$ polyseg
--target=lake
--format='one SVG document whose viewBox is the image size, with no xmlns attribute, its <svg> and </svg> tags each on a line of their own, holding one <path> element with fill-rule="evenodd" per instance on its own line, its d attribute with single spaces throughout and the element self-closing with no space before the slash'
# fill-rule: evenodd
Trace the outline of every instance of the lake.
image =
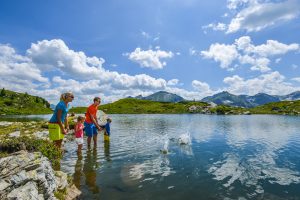
<svg viewBox="0 0 300 200">
<path fill-rule="evenodd" d="M 99 135 L 97 148 L 88 150 L 85 143 L 82 155 L 77 156 L 76 150 L 77 146 L 73 140 L 65 145 L 66 151 L 60 167 L 72 176 L 76 185 L 82 192 L 82 199 L 167 199 L 242 199 L 300 199 L 300 117 L 290 116 L 260 115 L 234 116 L 184 114 L 182 115 L 110 115 L 113 120 L 111 128 L 111 137 L 109 143 L 103 141 L 103 135 Z"/>
</svg>

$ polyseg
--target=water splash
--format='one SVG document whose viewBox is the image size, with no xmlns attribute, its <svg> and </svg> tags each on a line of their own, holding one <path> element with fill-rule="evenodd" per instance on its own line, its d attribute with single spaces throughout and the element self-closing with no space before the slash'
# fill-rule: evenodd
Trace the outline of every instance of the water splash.
<svg viewBox="0 0 300 200">
<path fill-rule="evenodd" d="M 170 151 L 168 150 L 169 146 L 169 139 L 167 135 L 166 135 L 163 141 L 164 141 L 164 143 L 163 147 L 160 151 L 162 152 L 160 153 L 166 154 Z"/>
<path fill-rule="evenodd" d="M 188 132 L 185 133 L 180 135 L 178 139 L 179 144 L 184 145 L 190 145 L 191 144 L 191 140 L 190 133 Z"/>
</svg>

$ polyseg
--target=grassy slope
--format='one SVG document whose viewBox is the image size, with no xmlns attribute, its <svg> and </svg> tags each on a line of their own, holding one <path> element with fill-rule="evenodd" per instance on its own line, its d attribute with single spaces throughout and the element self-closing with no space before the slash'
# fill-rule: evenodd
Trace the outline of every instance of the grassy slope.
<svg viewBox="0 0 300 200">
<path fill-rule="evenodd" d="M 203 109 L 209 105 L 204 102 L 188 102 L 170 103 L 150 101 L 148 100 L 131 99 L 122 99 L 112 103 L 100 106 L 99 109 L 109 114 L 171 114 L 190 113 L 189 107 L 193 105 L 201 108 L 195 112 L 199 112 Z M 231 111 L 234 113 L 239 113 L 245 111 L 245 109 L 226 106 L 219 106 L 210 110 L 214 112 L 221 114 Z M 71 109 L 70 112 L 81 113 L 86 112 L 86 107 L 77 107 Z"/>
<path fill-rule="evenodd" d="M 127 98 L 129 99 L 122 99 L 117 101 L 113 103 L 102 105 L 98 109 L 102 110 L 107 113 L 112 114 L 140 114 L 155 113 L 159 114 L 160 113 L 187 113 L 188 109 L 191 105 L 195 105 L 203 107 L 203 106 L 207 106 L 209 104 L 202 102 L 192 102 L 170 103 L 158 102 L 146 100 L 133 99 Z M 71 109 L 70 112 L 82 113 L 86 112 L 86 107 L 77 107 Z"/>
<path fill-rule="evenodd" d="M 280 102 L 270 103 L 260 106 L 250 109 L 251 113 L 258 114 L 281 114 L 292 115 L 296 115 L 300 114 L 300 100 L 296 101 L 284 101 Z"/>
<path fill-rule="evenodd" d="M 158 113 L 156 114 L 164 113 L 168 114 L 173 113 L 173 114 L 178 113 L 190 113 L 188 109 L 192 105 L 198 106 L 203 108 L 209 104 L 202 102 L 191 102 L 169 103 L 156 102 L 152 101 L 135 99 L 122 99 L 113 103 L 99 106 L 99 109 L 109 114 L 137 114 Z M 222 105 L 220 105 L 214 108 L 210 108 L 209 111 L 216 114 L 242 114 L 248 110 L 251 114 L 279 114 L 296 115 L 300 115 L 300 100 L 296 101 L 284 101 L 280 102 L 270 103 L 260 106 L 253 108 L 247 108 L 233 107 Z M 86 107 L 76 107 L 71 110 L 72 112 L 81 113 L 86 113 Z"/>
<path fill-rule="evenodd" d="M 100 109 L 108 113 L 132 114 L 139 113 L 147 114 L 148 113 L 158 113 L 156 114 L 164 113 L 168 114 L 173 113 L 187 113 L 188 109 L 191 105 L 195 105 L 203 107 L 208 105 L 207 103 L 199 102 L 192 102 L 172 103 L 156 102 L 152 101 L 135 99 L 122 99 L 120 100 L 115 102 L 111 104 L 108 104 L 100 106 Z"/>
<path fill-rule="evenodd" d="M 43 98 L 29 95 L 26 93 L 19 93 L 7 90 L 6 89 L 4 93 L 1 88 L 0 101 L 0 114 L 48 114 L 52 113 L 51 109 L 49 108 L 50 104 L 44 99 Z"/>
</svg>

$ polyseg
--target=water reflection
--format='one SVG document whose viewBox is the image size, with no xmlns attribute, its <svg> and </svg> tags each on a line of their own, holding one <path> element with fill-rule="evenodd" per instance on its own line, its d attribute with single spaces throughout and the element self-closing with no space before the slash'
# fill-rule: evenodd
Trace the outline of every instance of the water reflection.
<svg viewBox="0 0 300 200">
<path fill-rule="evenodd" d="M 83 150 L 83 157 L 74 156 L 71 149 L 76 149 L 75 144 L 68 143 L 70 149 L 62 163 L 62 169 L 67 169 L 74 177 L 75 184 L 83 191 L 82 199 L 98 198 L 105 199 L 189 199 L 226 199 L 299 199 L 300 171 L 300 118 L 295 117 L 277 116 L 219 116 L 197 115 L 113 115 L 112 132 L 110 142 L 104 141 L 102 136 L 98 138 L 98 150 Z M 181 137 L 188 132 L 190 142 L 178 142 L 180 137 L 182 141 L 187 137 Z"/>
<path fill-rule="evenodd" d="M 237 118 L 227 119 L 225 132 L 229 132 L 225 135 L 226 141 L 230 148 L 229 152 L 223 153 L 223 159 L 216 162 L 209 168 L 208 172 L 214 175 L 216 180 L 222 181 L 224 187 L 231 187 L 231 191 L 234 187 L 232 186 L 238 181 L 243 185 L 249 188 L 247 195 L 249 198 L 264 193 L 264 186 L 266 186 L 266 181 L 271 184 L 287 185 L 300 183 L 300 174 L 297 170 L 293 170 L 291 165 L 280 166 L 281 162 L 278 158 L 279 151 L 287 146 L 291 137 L 297 132 L 294 126 L 289 126 L 285 118 L 275 118 L 272 120 L 258 115 L 257 118 Z"/>
<path fill-rule="evenodd" d="M 97 170 L 99 167 L 99 165 L 97 161 L 97 148 L 92 148 L 94 149 L 88 149 L 86 152 L 86 156 L 84 162 L 83 169 L 83 173 L 85 177 L 85 183 L 94 194 L 97 193 L 99 193 L 100 190 L 98 185 L 97 184 L 96 179 L 97 181 Z"/>
<path fill-rule="evenodd" d="M 110 141 L 108 140 L 104 140 L 104 153 L 106 161 L 109 161 L 107 162 L 111 161 L 110 152 Z"/>
<path fill-rule="evenodd" d="M 74 169 L 73 179 L 74 183 L 77 188 L 80 188 L 82 179 L 83 166 L 82 159 L 83 158 L 82 155 L 82 150 L 79 154 L 78 152 L 78 158 L 75 165 L 75 171 Z"/>
</svg>

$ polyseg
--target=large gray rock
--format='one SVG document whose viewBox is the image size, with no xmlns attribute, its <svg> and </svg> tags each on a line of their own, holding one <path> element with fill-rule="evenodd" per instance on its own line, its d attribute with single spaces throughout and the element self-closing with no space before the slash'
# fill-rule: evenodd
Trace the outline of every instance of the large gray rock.
<svg viewBox="0 0 300 200">
<path fill-rule="evenodd" d="M 20 151 L 0 159 L 0 199 L 56 199 L 53 194 L 58 187 L 58 186 L 54 172 L 48 159 L 38 152 L 33 153 L 29 153 L 25 151 Z"/>
<path fill-rule="evenodd" d="M 40 198 L 38 194 L 38 188 L 35 182 L 31 181 L 29 182 L 28 182 L 24 185 L 12 190 L 7 196 L 8 199 L 14 199 L 31 200 L 39 200 Z M 43 199 L 42 197 L 41 199 Z"/>
</svg>

